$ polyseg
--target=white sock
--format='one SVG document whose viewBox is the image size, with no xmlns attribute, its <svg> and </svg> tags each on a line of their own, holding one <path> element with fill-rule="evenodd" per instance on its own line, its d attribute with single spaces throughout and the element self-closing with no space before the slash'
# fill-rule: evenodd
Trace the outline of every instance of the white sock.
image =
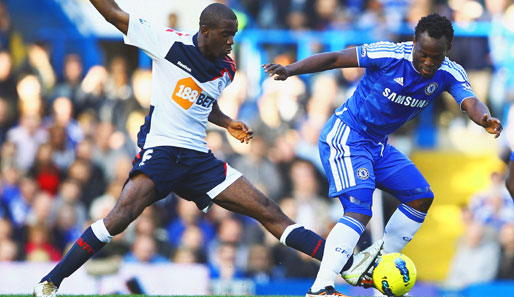
<svg viewBox="0 0 514 297">
<path fill-rule="evenodd" d="M 421 226 L 427 214 L 418 211 L 404 204 L 401 204 L 391 217 L 385 227 L 383 241 L 384 239 L 384 244 L 383 248 L 385 253 L 401 252 L 405 245 L 410 241 Z"/>
<path fill-rule="evenodd" d="M 347 217 L 343 217 L 333 228 L 330 232 L 326 240 L 323 258 L 315 281 L 311 288 L 312 293 L 329 286 L 334 286 L 335 280 L 348 260 L 353 254 L 354 249 L 364 229 L 363 225 L 354 219 Z M 352 227 L 349 226 L 345 220 L 352 220 Z"/>
<path fill-rule="evenodd" d="M 105 226 L 103 219 L 102 219 L 95 222 L 91 225 L 92 230 L 94 234 L 100 241 L 105 243 L 109 243 L 112 237 Z"/>
</svg>

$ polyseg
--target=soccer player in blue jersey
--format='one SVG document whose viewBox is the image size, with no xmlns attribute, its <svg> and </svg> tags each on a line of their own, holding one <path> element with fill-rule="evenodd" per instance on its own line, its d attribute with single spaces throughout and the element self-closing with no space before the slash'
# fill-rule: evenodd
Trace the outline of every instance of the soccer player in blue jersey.
<svg viewBox="0 0 514 297">
<path fill-rule="evenodd" d="M 228 55 L 231 51 L 238 25 L 237 17 L 227 6 L 215 3 L 205 8 L 201 14 L 199 31 L 195 34 L 189 34 L 158 26 L 153 26 L 143 18 L 123 12 L 113 0 L 91 0 L 91 2 L 104 17 L 125 35 L 125 43 L 139 47 L 152 58 L 152 93 L 150 111 L 138 135 L 138 146 L 142 149 L 134 160 L 134 164 L 117 204 L 104 219 L 94 222 L 81 236 L 64 257 L 35 287 L 34 296 L 54 297 L 63 279 L 69 276 L 81 266 L 116 235 L 122 232 L 148 206 L 173 192 L 193 202 L 205 213 L 213 203 L 229 210 L 255 218 L 270 232 L 284 244 L 321 260 L 324 249 L 324 239 L 294 222 L 284 214 L 276 204 L 253 187 L 241 174 L 226 163 L 216 159 L 207 147 L 205 139 L 207 121 L 226 128 L 231 135 L 240 141 L 248 143 L 253 133 L 244 123 L 232 119 L 221 112 L 216 100 L 225 87 L 231 83 L 236 70 L 235 64 Z"/>
<path fill-rule="evenodd" d="M 400 252 L 411 239 L 423 223 L 434 196 L 428 183 L 416 167 L 408 158 L 387 142 L 389 135 L 418 114 L 444 91 L 449 92 L 471 120 L 496 137 L 500 135 L 502 126 L 499 120 L 491 116 L 488 107 L 477 99 L 468 81 L 466 73 L 462 67 L 446 57 L 452 45 L 454 33 L 451 21 L 435 13 L 420 19 L 416 27 L 413 41 L 402 43 L 380 42 L 342 50 L 337 52 L 320 53 L 286 66 L 278 64 L 264 64 L 263 69 L 277 80 L 286 80 L 289 76 L 347 67 L 365 67 L 366 71 L 353 95 L 337 109 L 325 126 L 320 136 L 319 151 L 329 182 L 329 195 L 340 200 L 345 212 L 327 237 L 324 255 L 317 278 L 306 296 L 340 295 L 334 288 L 334 280 L 350 256 L 371 216 L 372 193 L 377 187 L 394 195 L 401 203 L 386 225 L 383 239 L 378 241 L 362 253 L 366 258 L 369 251 L 371 256 L 382 247 L 384 253 Z M 352 267 L 342 273 L 344 279 L 352 285 L 373 286 L 369 273 L 373 263 L 366 267 L 355 261 Z"/>
</svg>

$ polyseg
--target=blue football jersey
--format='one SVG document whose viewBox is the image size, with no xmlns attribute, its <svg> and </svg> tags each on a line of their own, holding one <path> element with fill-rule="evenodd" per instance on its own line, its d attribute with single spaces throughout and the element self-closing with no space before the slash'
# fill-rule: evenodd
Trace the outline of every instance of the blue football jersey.
<svg viewBox="0 0 514 297">
<path fill-rule="evenodd" d="M 380 42 L 356 47 L 359 66 L 366 68 L 365 74 L 351 97 L 341 106 L 336 111 L 336 115 L 344 121 L 351 128 L 368 137 L 377 141 L 382 141 L 389 135 L 418 114 L 431 103 L 444 91 L 449 92 L 460 106 L 464 98 L 476 97 L 469 83 L 464 69 L 458 64 L 446 58 L 440 67 L 431 78 L 424 78 L 414 67 L 412 60 L 413 42 L 398 43 L 384 42 Z"/>
</svg>

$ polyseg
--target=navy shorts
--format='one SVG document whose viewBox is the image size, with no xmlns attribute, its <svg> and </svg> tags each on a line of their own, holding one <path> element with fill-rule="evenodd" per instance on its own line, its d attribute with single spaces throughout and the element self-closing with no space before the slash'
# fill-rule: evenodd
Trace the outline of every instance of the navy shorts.
<svg viewBox="0 0 514 297">
<path fill-rule="evenodd" d="M 167 146 L 160 146 L 141 150 L 133 160 L 133 167 L 128 177 L 133 177 L 139 173 L 143 173 L 153 181 L 156 187 L 158 198 L 161 199 L 173 192 L 184 199 L 195 202 L 199 209 L 206 212 L 212 204 L 212 200 L 220 193 L 228 187 L 242 175 L 241 173 L 231 167 L 226 163 L 217 159 L 210 151 L 206 153 L 184 148 Z"/>
</svg>

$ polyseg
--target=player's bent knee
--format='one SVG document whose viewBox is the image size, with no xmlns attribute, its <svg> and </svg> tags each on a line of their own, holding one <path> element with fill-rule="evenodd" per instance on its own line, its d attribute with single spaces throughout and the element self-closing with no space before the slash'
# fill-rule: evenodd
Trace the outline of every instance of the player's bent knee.
<svg viewBox="0 0 514 297">
<path fill-rule="evenodd" d="M 433 201 L 433 197 L 430 197 L 426 198 L 422 198 L 411 201 L 407 203 L 406 204 L 414 209 L 425 213 L 428 212 L 429 208 L 430 208 Z"/>
</svg>

